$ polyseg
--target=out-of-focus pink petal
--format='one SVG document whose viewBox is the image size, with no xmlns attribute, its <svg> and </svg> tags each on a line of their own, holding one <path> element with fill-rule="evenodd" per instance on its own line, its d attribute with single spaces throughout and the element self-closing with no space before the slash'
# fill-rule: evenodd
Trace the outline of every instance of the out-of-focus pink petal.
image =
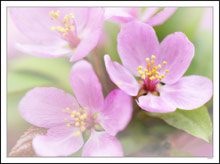
<svg viewBox="0 0 220 164">
<path fill-rule="evenodd" d="M 159 9 L 160 8 L 153 8 L 149 7 L 151 8 L 147 8 L 141 16 L 141 21 L 145 22 L 156 13 Z"/>
<path fill-rule="evenodd" d="M 71 58 L 70 60 L 71 62 L 79 60 L 83 58 L 88 55 L 97 44 L 99 40 L 101 34 L 101 30 L 99 29 L 95 31 L 94 31 L 86 36 L 87 37 L 83 38 L 77 47 L 75 52 Z"/>
<path fill-rule="evenodd" d="M 137 103 L 141 108 L 147 111 L 152 112 L 159 113 L 163 113 L 172 112 L 176 110 L 176 107 L 164 97 L 163 93 L 160 93 L 160 96 L 156 96 L 152 94 L 149 92 L 146 96 L 142 96 L 138 98 Z"/>
<path fill-rule="evenodd" d="M 209 101 L 212 96 L 212 84 L 211 80 L 205 77 L 201 76 L 191 75 L 193 76 L 187 76 L 182 78 L 177 82 L 173 84 L 169 85 L 166 85 L 160 88 L 161 97 L 164 96 L 166 100 L 167 101 L 171 103 L 176 107 L 181 109 L 190 110 L 198 108 L 205 104 L 208 100 Z"/>
<path fill-rule="evenodd" d="M 51 31 L 51 27 L 54 26 L 54 22 L 55 21 L 51 20 L 49 13 L 54 10 L 55 11 L 58 9 L 54 8 L 10 8 L 10 13 L 13 20 L 16 25 L 21 32 L 26 36 L 30 38 L 30 39 L 39 43 L 51 43 L 55 42 L 60 39 L 58 35 L 56 35 L 54 31 Z"/>
<path fill-rule="evenodd" d="M 65 126 L 57 126 L 59 127 L 55 127 L 48 130 L 46 135 L 39 135 L 34 138 L 32 144 L 35 151 L 37 155 L 42 156 L 67 156 L 72 154 L 76 152 L 81 148 L 83 144 L 83 140 L 82 135 L 76 136 L 73 135 L 74 132 L 77 131 L 77 128 L 69 127 L 71 128 L 69 128 Z"/>
<path fill-rule="evenodd" d="M 93 131 L 92 130 L 91 135 L 84 147 L 82 151 L 82 156 L 86 156 L 103 157 L 110 157 L 108 156 L 114 157 L 119 156 L 123 156 L 123 152 L 122 147 L 118 139 L 113 136 L 112 136 L 105 132 L 97 132 Z"/>
<path fill-rule="evenodd" d="M 64 109 L 68 107 L 71 109 L 77 109 L 78 105 L 74 97 L 70 95 L 59 89 L 50 87 L 37 87 L 26 93 L 26 94 L 20 102 L 19 105 L 19 111 L 21 115 L 25 120 L 34 125 L 41 127 L 49 128 L 52 127 L 62 124 L 64 124 L 64 118 L 66 118 L 67 114 L 62 112 L 62 109 Z M 75 107 L 72 106 L 72 104 L 75 104 Z"/>
<path fill-rule="evenodd" d="M 103 110 L 102 111 L 100 114 L 100 120 L 101 124 L 106 131 L 111 135 L 115 136 L 117 133 L 125 128 L 131 119 L 133 107 L 132 109 L 132 98 L 122 91 L 118 89 L 115 89 L 106 97 Z"/>
<path fill-rule="evenodd" d="M 167 62 L 167 65 L 163 66 L 160 72 L 160 74 L 165 74 L 165 70 L 169 69 L 169 73 L 166 74 L 164 79 L 162 81 L 169 84 L 174 83 L 180 79 L 183 75 L 189 66 L 194 55 L 194 46 L 188 39 L 185 34 L 184 34 L 180 32 L 176 32 L 167 36 L 162 42 L 159 51 L 157 56 L 156 54 L 155 65 L 157 62 L 161 64 L 165 61 Z"/>
<path fill-rule="evenodd" d="M 129 8 L 105 8 L 105 12 L 104 16 L 105 20 L 107 20 L 117 23 L 126 23 L 137 19 L 137 15 L 136 11 L 131 11 L 127 9 Z"/>
<path fill-rule="evenodd" d="M 17 49 L 29 55 L 38 56 L 38 57 L 47 58 L 56 58 L 69 54 L 73 53 L 71 52 L 73 51 L 69 48 L 64 48 L 59 45 L 55 44 L 51 45 L 46 45 L 26 44 L 21 44 L 17 43 L 15 44 Z"/>
<path fill-rule="evenodd" d="M 171 17 L 177 9 L 178 8 L 164 8 L 164 10 L 163 10 L 151 18 L 146 21 L 146 23 L 152 26 L 158 26 L 164 23 L 167 19 Z"/>
<path fill-rule="evenodd" d="M 70 80 L 71 86 L 81 106 L 86 107 L 88 107 L 89 111 L 93 113 L 97 111 L 101 110 L 104 102 L 104 100 L 102 92 L 102 88 L 101 84 L 94 71 L 91 65 L 91 64 L 86 61 L 82 60 L 82 61 L 77 62 L 72 68 L 70 75 Z"/>
<path fill-rule="evenodd" d="M 150 26 L 146 24 L 139 22 L 135 21 L 133 22 L 127 23 L 121 30 L 118 36 L 118 51 L 123 64 L 127 69 L 135 75 L 139 75 L 138 74 L 137 68 L 139 65 L 146 66 L 146 62 L 145 58 L 150 57 L 151 57 L 151 55 L 155 54 L 159 46 L 159 43 L 155 32 L 153 28 Z"/>
<path fill-rule="evenodd" d="M 127 68 L 125 68 L 118 63 L 116 62 L 112 62 L 109 56 L 108 55 L 104 55 L 106 56 L 104 57 L 106 69 L 112 81 L 121 89 L 128 94 L 132 96 L 136 96 L 140 87 L 136 80 L 130 72 L 125 69 Z"/>
</svg>

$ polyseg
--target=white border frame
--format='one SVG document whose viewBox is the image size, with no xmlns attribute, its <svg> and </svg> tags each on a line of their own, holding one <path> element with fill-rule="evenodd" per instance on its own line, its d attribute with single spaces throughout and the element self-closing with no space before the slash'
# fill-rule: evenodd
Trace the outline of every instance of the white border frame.
<svg viewBox="0 0 220 164">
<path fill-rule="evenodd" d="M 59 163 L 78 163 L 87 162 L 94 163 L 107 162 L 111 162 L 142 163 L 153 163 L 157 162 L 168 163 L 178 163 L 181 161 L 192 163 L 214 163 L 219 162 L 219 2 L 217 1 L 19 1 L 1 1 L 1 35 L 2 33 L 1 42 L 1 80 L 1 103 L 1 151 L 2 163 L 30 163 L 34 162 Z M 54 158 L 24 157 L 7 157 L 6 146 L 7 148 L 7 140 L 6 136 L 7 128 L 6 123 L 7 93 L 6 86 L 7 70 L 6 45 L 7 47 L 6 38 L 6 8 L 16 6 L 70 6 L 80 6 L 84 7 L 89 6 L 93 7 L 124 6 L 130 7 L 134 6 L 138 7 L 147 6 L 165 6 L 176 7 L 174 6 L 183 7 L 213 7 L 214 17 L 213 22 L 214 26 L 213 35 L 213 47 L 214 45 L 213 54 L 213 74 L 213 85 L 214 83 L 213 100 L 214 105 L 213 107 L 214 113 L 213 118 L 215 122 L 213 122 L 214 141 L 213 145 L 214 147 L 214 151 L 213 158 L 193 158 L 183 157 L 185 158 L 177 157 L 170 157 L 166 158 L 162 157 L 158 157 L 154 158 L 150 157 L 135 157 L 113 158 L 83 158 L 73 157 L 75 158 L 66 157 L 62 158 L 58 157 Z"/>
</svg>

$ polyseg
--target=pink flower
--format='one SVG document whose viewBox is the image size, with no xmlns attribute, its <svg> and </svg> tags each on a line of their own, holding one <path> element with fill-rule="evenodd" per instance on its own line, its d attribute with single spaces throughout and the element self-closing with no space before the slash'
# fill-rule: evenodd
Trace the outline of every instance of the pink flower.
<svg viewBox="0 0 220 164">
<path fill-rule="evenodd" d="M 100 8 L 11 8 L 10 10 L 12 18 L 14 22 L 20 31 L 26 36 L 30 39 L 36 42 L 36 44 L 17 44 L 17 48 L 22 51 L 28 54 L 45 58 L 56 58 L 64 55 L 71 54 L 75 54 L 71 57 L 70 61 L 75 61 L 81 59 L 89 54 L 89 53 L 96 45 L 98 41 L 101 34 L 101 29 L 104 17 L 104 9 Z"/>
<path fill-rule="evenodd" d="M 118 36 L 118 49 L 119 55 L 124 66 L 112 61 L 107 54 L 104 58 L 107 71 L 111 79 L 118 87 L 129 95 L 135 96 L 137 104 L 143 109 L 152 112 L 158 112 L 162 113 L 175 111 L 178 108 L 187 110 L 191 110 L 199 107 L 205 104 L 212 96 L 212 82 L 208 78 L 195 75 L 182 77 L 189 66 L 194 54 L 194 46 L 182 32 L 176 32 L 169 35 L 159 44 L 155 31 L 151 26 L 140 22 L 130 22 L 122 28 Z M 133 77 L 135 76 L 139 79 L 137 80 Z"/>
<path fill-rule="evenodd" d="M 49 128 L 46 135 L 38 135 L 33 140 L 33 147 L 36 153 L 41 156 L 65 156 L 70 155 L 79 150 L 83 146 L 84 142 L 81 134 L 89 129 L 91 131 L 91 135 L 85 144 L 82 150 L 82 156 L 122 156 L 123 154 L 122 148 L 120 143 L 115 136 L 120 131 L 126 127 L 131 118 L 132 112 L 132 102 L 130 96 L 118 89 L 112 91 L 105 99 L 103 98 L 101 85 L 91 65 L 85 61 L 80 61 L 72 67 L 70 75 L 70 82 L 75 95 L 80 105 L 77 102 L 73 96 L 59 89 L 50 87 L 49 88 L 41 87 L 36 88 L 30 91 L 24 96 L 19 105 L 19 112 L 25 120 L 32 124 L 40 127 Z M 101 127 L 106 131 L 96 131 L 97 127 Z"/>
<path fill-rule="evenodd" d="M 127 23 L 135 20 L 139 20 L 152 26 L 157 26 L 162 24 L 169 18 L 171 17 L 176 10 L 178 8 L 165 8 L 158 13 L 156 12 L 158 12 L 160 8 L 147 8 L 142 14 L 141 12 L 141 8 L 135 8 L 131 7 L 133 8 L 105 8 L 105 20 L 109 20 L 118 23 Z"/>
</svg>

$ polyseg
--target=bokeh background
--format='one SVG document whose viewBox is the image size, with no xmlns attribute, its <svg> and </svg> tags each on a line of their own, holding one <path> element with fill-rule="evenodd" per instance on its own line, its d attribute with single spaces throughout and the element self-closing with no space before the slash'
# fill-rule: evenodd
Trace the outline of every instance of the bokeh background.
<svg viewBox="0 0 220 164">
<path fill-rule="evenodd" d="M 7 94 L 7 149 L 8 154 L 19 138 L 31 125 L 24 120 L 22 118 L 18 111 L 18 103 L 28 90 L 38 86 L 53 86 L 64 90 L 69 93 L 73 94 L 72 90 L 69 83 L 69 74 L 73 63 L 69 63 L 69 57 L 62 57 L 58 59 L 45 59 L 25 54 L 17 50 L 14 45 L 16 42 L 25 43 L 32 43 L 18 31 L 10 17 L 10 13 L 8 11 L 7 38 Z M 152 157 L 177 156 L 199 156 L 212 157 L 212 143 L 208 143 L 202 140 L 170 126 L 160 119 L 149 116 L 134 103 L 134 110 L 132 120 L 125 130 L 121 132 L 117 135 L 122 144 L 125 156 L 148 156 Z M 213 60 L 212 12 L 212 8 L 179 8 L 170 19 L 168 19 L 162 26 L 154 27 L 160 42 L 167 35 L 174 32 L 180 31 L 186 34 L 195 47 L 195 55 L 188 70 L 184 75 L 191 75 L 193 74 L 205 76 L 212 80 L 213 66 Z M 117 35 L 120 30 L 120 25 L 109 22 L 105 22 L 103 28 L 103 34 L 98 45 L 90 54 L 87 58 L 93 65 L 96 72 L 103 86 L 103 94 L 106 96 L 110 91 L 116 87 L 109 78 L 103 62 L 103 56 L 108 53 L 114 61 L 121 62 L 117 50 Z M 213 111 L 212 98 L 206 105 L 212 120 Z M 74 156 L 79 156 L 81 150 L 73 155 Z"/>
</svg>

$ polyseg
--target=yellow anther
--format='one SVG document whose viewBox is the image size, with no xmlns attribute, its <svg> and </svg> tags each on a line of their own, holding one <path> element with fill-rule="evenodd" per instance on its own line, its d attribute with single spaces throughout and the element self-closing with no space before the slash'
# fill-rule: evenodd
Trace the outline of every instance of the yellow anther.
<svg viewBox="0 0 220 164">
<path fill-rule="evenodd" d="M 139 74 L 143 74 L 143 72 L 142 71 L 138 71 Z"/>
<path fill-rule="evenodd" d="M 151 79 L 149 80 L 154 80 L 156 78 L 153 76 L 149 78 Z"/>
<path fill-rule="evenodd" d="M 143 69 L 143 67 L 142 66 L 138 66 L 138 69 L 139 71 Z"/>
<path fill-rule="evenodd" d="M 156 58 L 153 54 L 151 57 L 151 59 L 155 59 Z"/>
<path fill-rule="evenodd" d="M 160 63 L 158 66 L 159 70 L 161 67 Z"/>
<path fill-rule="evenodd" d="M 87 111 L 88 109 L 88 107 L 85 107 L 84 110 Z"/>
<path fill-rule="evenodd" d="M 70 31 L 74 31 L 74 30 L 71 26 Z"/>
<path fill-rule="evenodd" d="M 66 33 L 63 33 L 63 38 L 66 38 Z"/>
<path fill-rule="evenodd" d="M 81 126 L 80 128 L 82 132 L 86 130 L 85 126 Z"/>
<path fill-rule="evenodd" d="M 68 119 L 66 118 L 63 120 L 66 122 L 68 122 Z"/>
<path fill-rule="evenodd" d="M 158 75 L 161 73 L 157 72 L 155 73 Z"/>
<path fill-rule="evenodd" d="M 75 19 L 74 15 L 71 13 L 70 12 L 70 17 L 73 19 Z"/>
<path fill-rule="evenodd" d="M 154 60 L 152 60 L 151 63 L 154 64 Z"/>
<path fill-rule="evenodd" d="M 80 116 L 80 119 L 83 120 L 88 116 L 84 114 Z"/>
<path fill-rule="evenodd" d="M 78 136 L 82 133 L 79 131 L 77 131 L 73 133 L 74 136 Z"/>
<path fill-rule="evenodd" d="M 60 31 L 61 31 L 62 26 L 61 28 L 61 26 L 57 26 L 57 30 Z"/>
<path fill-rule="evenodd" d="M 52 26 L 51 29 L 53 31 L 57 30 L 56 29 L 56 27 Z"/>
<path fill-rule="evenodd" d="M 72 110 L 68 107 L 67 106 L 66 111 L 70 112 Z"/>
<path fill-rule="evenodd" d="M 64 19 L 67 23 L 68 18 L 69 20 L 69 15 L 66 15 L 64 18 Z"/>
<path fill-rule="evenodd" d="M 76 116 L 75 121 L 79 121 L 79 118 L 77 117 Z"/>
<path fill-rule="evenodd" d="M 161 75 L 162 78 L 166 77 L 164 76 L 166 75 Z"/>
<path fill-rule="evenodd" d="M 148 58 L 146 58 L 146 60 L 148 63 L 150 59 Z"/>
<path fill-rule="evenodd" d="M 164 60 L 163 65 L 166 65 L 168 63 L 165 61 Z"/>
<path fill-rule="evenodd" d="M 160 77 L 157 78 L 160 80 L 162 80 L 162 78 Z"/>
<path fill-rule="evenodd" d="M 164 71 L 167 73 L 170 71 L 168 70 Z"/>
<path fill-rule="evenodd" d="M 62 109 L 62 112 L 66 112 L 66 110 L 64 109 Z"/>
<path fill-rule="evenodd" d="M 120 87 L 121 85 L 122 87 L 122 83 L 120 82 L 115 83 Z"/>
<path fill-rule="evenodd" d="M 83 121 L 81 121 L 81 125 L 85 125 L 85 122 Z"/>
<path fill-rule="evenodd" d="M 150 72 L 145 75 L 149 76 L 151 75 L 151 72 Z"/>
<path fill-rule="evenodd" d="M 154 69 L 157 70 L 157 66 L 155 66 Z"/>
<path fill-rule="evenodd" d="M 74 118 L 76 116 L 73 114 L 71 114 L 71 117 Z"/>
<path fill-rule="evenodd" d="M 142 79 L 146 79 L 146 76 L 144 75 L 142 75 Z"/>
<path fill-rule="evenodd" d="M 75 102 L 74 104 L 73 102 L 72 106 L 76 106 Z"/>
<path fill-rule="evenodd" d="M 60 15 L 60 11 L 59 10 L 55 13 L 59 16 Z"/>
<path fill-rule="evenodd" d="M 146 73 L 149 71 L 146 69 L 143 71 Z"/>
<path fill-rule="evenodd" d="M 80 112 L 76 112 L 76 115 L 79 116 L 80 116 Z"/>
<path fill-rule="evenodd" d="M 65 125 L 69 128 L 70 126 L 71 128 L 71 124 L 68 123 L 68 124 Z"/>
<path fill-rule="evenodd" d="M 81 124 L 79 122 L 75 122 L 75 126 L 79 126 Z"/>
<path fill-rule="evenodd" d="M 72 114 L 76 114 L 77 113 L 74 109 L 74 111 L 72 111 Z"/>
<path fill-rule="evenodd" d="M 158 78 L 158 75 L 155 75 L 156 78 Z"/>
</svg>

